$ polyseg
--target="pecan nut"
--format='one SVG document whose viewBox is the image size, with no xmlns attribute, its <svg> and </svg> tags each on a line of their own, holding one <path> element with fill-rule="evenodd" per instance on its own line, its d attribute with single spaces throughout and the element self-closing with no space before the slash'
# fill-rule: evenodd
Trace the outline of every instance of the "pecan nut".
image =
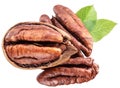
<svg viewBox="0 0 120 88">
<path fill-rule="evenodd" d="M 38 68 L 36 67 L 43 68 L 47 68 L 55 66 L 67 61 L 68 59 L 69 61 L 70 56 L 76 53 L 77 51 L 77 50 L 69 41 L 70 36 L 68 35 L 63 31 L 59 30 L 60 29 L 52 25 L 45 23 L 40 23 L 42 22 L 36 23 L 31 22 L 26 22 L 24 23 L 20 23 L 14 26 L 9 30 L 5 36 L 3 45 L 4 49 L 5 52 L 10 62 L 15 65 L 24 68 Z"/>
<path fill-rule="evenodd" d="M 4 38 L 3 44 L 3 48 L 6 56 L 7 56 L 9 62 L 18 67 L 24 68 L 29 69 L 27 68 L 34 69 L 39 68 L 44 69 L 44 71 L 38 75 L 37 79 L 39 83 L 49 86 L 65 85 L 77 83 L 81 83 L 86 82 L 91 80 L 97 75 L 99 67 L 92 61 L 94 60 L 87 56 L 90 56 L 92 51 L 93 43 L 92 37 L 79 18 L 68 8 L 64 6 L 60 5 L 56 5 L 54 8 L 54 13 L 55 11 L 56 16 L 51 19 L 45 14 L 41 15 L 40 19 L 40 22 L 29 22 L 19 23 L 12 27 L 6 34 Z M 86 56 L 86 58 L 83 57 Z"/>
<path fill-rule="evenodd" d="M 81 50 L 86 56 L 90 56 L 90 55 L 92 51 L 93 43 L 93 41 L 92 37 L 88 31 L 85 27 L 81 20 L 68 8 L 64 6 L 60 5 L 56 5 L 54 8 L 54 11 L 56 15 L 56 19 L 64 26 L 69 33 L 71 33 L 71 35 L 72 35 L 81 43 L 77 43 L 75 44 L 74 42 L 74 45 L 79 49 L 77 50 Z M 77 41 L 73 39 L 72 42 Z"/>
<path fill-rule="evenodd" d="M 60 65 L 56 67 L 45 69 L 45 71 L 44 71 L 38 75 L 37 79 L 39 83 L 49 86 L 65 85 L 77 83 L 81 83 L 86 82 L 91 80 L 96 76 L 98 72 L 98 67 L 99 69 L 98 65 L 95 64 L 91 58 L 85 58 L 87 59 L 78 57 L 76 58 L 69 59 L 69 61 L 64 63 L 65 64 Z"/>
<path fill-rule="evenodd" d="M 52 22 L 48 15 L 44 14 L 42 15 L 41 16 L 39 20 L 40 22 L 44 22 L 47 23 L 52 24 Z"/>
</svg>

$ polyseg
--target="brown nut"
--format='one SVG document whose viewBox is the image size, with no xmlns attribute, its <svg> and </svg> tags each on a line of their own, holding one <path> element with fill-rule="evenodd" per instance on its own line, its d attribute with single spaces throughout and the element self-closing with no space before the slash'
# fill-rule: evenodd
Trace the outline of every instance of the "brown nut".
<svg viewBox="0 0 120 88">
<path fill-rule="evenodd" d="M 56 67 L 45 69 L 45 71 L 44 71 L 38 75 L 37 79 L 39 83 L 49 86 L 65 85 L 77 83 L 81 83 L 86 82 L 91 80 L 96 76 L 98 72 L 98 67 L 99 69 L 98 64 L 97 66 L 94 62 L 93 64 L 93 59 L 89 58 L 85 58 L 87 59 L 79 57 L 78 57 L 76 58 L 72 58 L 68 60 L 70 61 L 63 63 L 65 64 L 60 65 Z"/>
<path fill-rule="evenodd" d="M 85 46 L 80 43 L 82 42 L 80 42 L 70 33 L 66 30 L 67 29 L 63 27 L 61 23 L 60 25 L 60 23 L 55 17 L 51 17 L 53 18 L 51 19 L 53 24 L 57 27 L 63 30 L 64 31 L 69 34 L 70 37 L 71 35 L 71 40 L 70 40 L 73 45 L 78 49 L 78 54 L 77 52 L 78 56 L 83 57 L 85 56 L 81 53 L 80 49 L 81 50 L 86 51 L 88 50 Z"/>
<path fill-rule="evenodd" d="M 44 22 L 47 23 L 52 24 L 52 22 L 48 15 L 44 14 L 42 15 L 41 15 L 39 20 L 40 22 Z"/>
<path fill-rule="evenodd" d="M 66 28 L 69 33 L 71 33 L 71 35 L 72 35 L 81 43 L 77 44 L 76 43 L 76 47 L 80 47 L 78 49 L 82 51 L 85 55 L 86 56 L 90 56 L 90 55 L 92 51 L 93 44 L 93 40 L 92 37 L 88 31 L 85 27 L 81 20 L 68 8 L 64 6 L 60 5 L 56 5 L 54 8 L 54 11 L 56 15 L 57 20 Z"/>
<path fill-rule="evenodd" d="M 6 55 L 7 56 L 9 61 L 16 66 L 24 68 L 47 68 L 51 67 L 56 66 L 65 62 L 68 60 L 69 60 L 70 56 L 76 53 L 77 51 L 77 49 L 69 42 L 70 36 L 68 35 L 63 31 L 62 31 L 58 28 L 52 25 L 46 23 L 38 22 L 40 23 L 34 22 L 23 22 L 25 23 L 20 23 L 16 25 L 11 28 L 10 29 L 6 34 L 4 38 L 3 45 L 4 50 Z"/>
</svg>

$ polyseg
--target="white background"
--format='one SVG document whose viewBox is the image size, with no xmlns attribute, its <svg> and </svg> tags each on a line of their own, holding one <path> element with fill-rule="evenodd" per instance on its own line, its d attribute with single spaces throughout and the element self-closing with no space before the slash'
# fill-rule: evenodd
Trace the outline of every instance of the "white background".
<svg viewBox="0 0 120 88">
<path fill-rule="evenodd" d="M 1 43 L 0 50 L 0 88 L 46 88 L 50 88 L 49 87 L 39 84 L 36 80 L 37 75 L 41 72 L 43 71 L 39 69 L 37 70 L 24 70 L 13 67 L 6 59 L 3 53 L 2 48 L 2 41 L 3 37 L 9 28 L 16 24 L 17 23 L 27 21 L 39 21 L 39 19 L 40 15 L 45 13 L 49 15 L 50 16 L 54 15 L 53 10 L 53 6 L 57 4 L 61 4 L 66 6 L 73 10 L 75 12 L 79 10 L 82 7 L 89 5 L 94 5 L 95 8 L 97 12 L 98 18 L 104 18 L 112 20 L 116 22 L 117 24 L 112 31 L 112 32 L 105 37 L 100 41 L 96 43 L 94 43 L 94 46 L 93 51 L 91 57 L 93 57 L 94 58 L 96 63 L 100 65 L 99 73 L 96 77 L 96 78 L 91 81 L 87 82 L 88 83 L 70 85 L 66 86 L 59 86 L 55 88 L 59 88 L 86 88 L 120 88 L 120 80 L 119 82 L 120 76 L 120 24 L 119 26 L 120 20 L 120 12 L 119 8 L 120 8 L 119 0 L 0 0 L 0 45 Z"/>
</svg>

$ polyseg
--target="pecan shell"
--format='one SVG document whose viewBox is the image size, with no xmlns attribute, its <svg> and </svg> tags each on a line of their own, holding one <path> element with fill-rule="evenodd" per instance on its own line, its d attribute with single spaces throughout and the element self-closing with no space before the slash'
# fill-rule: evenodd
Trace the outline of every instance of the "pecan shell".
<svg viewBox="0 0 120 88">
<path fill-rule="evenodd" d="M 77 49 L 69 42 L 70 36 L 68 35 L 63 31 L 62 31 L 58 28 L 52 25 L 45 23 L 38 22 L 40 23 L 34 22 L 23 22 L 25 23 L 20 23 L 12 27 L 7 33 L 4 38 L 3 48 L 4 48 L 5 53 L 8 58 L 9 61 L 13 64 L 20 67 L 25 68 L 47 68 L 55 66 L 61 64 L 66 61 L 69 60 L 70 56 L 76 53 L 77 51 Z M 65 41 L 64 39 L 65 37 Z"/>
</svg>

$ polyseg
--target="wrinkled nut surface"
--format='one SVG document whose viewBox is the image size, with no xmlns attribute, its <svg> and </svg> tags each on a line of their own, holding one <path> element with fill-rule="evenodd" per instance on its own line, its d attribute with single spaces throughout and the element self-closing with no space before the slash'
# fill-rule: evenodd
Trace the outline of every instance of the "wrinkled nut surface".
<svg viewBox="0 0 120 88">
<path fill-rule="evenodd" d="M 38 22 L 40 23 L 30 22 L 23 22 L 25 23 L 20 23 L 12 27 L 7 33 L 4 38 L 4 40 L 3 47 L 6 54 L 10 62 L 15 65 L 24 68 L 38 68 L 36 67 L 43 68 L 47 68 L 55 66 L 67 61 L 68 59 L 69 61 L 70 56 L 76 53 L 77 51 L 77 50 L 69 41 L 70 36 L 65 33 L 65 32 L 60 30 L 52 25 L 44 23 Z M 64 39 L 65 37 L 65 41 Z"/>
<path fill-rule="evenodd" d="M 92 37 L 88 31 L 85 27 L 81 20 L 74 14 L 76 13 L 74 13 L 68 8 L 64 6 L 60 5 L 56 5 L 55 7 L 54 5 L 54 11 L 56 15 L 56 19 L 66 28 L 69 33 L 71 33 L 71 35 L 73 35 L 80 43 L 73 44 L 77 47 L 78 50 L 82 51 L 85 55 L 86 56 L 90 56 L 90 55 L 92 51 L 93 44 L 93 40 Z M 77 40 L 73 39 L 72 42 L 76 41 Z M 58 25 L 55 23 L 54 21 L 55 25 Z"/>
<path fill-rule="evenodd" d="M 54 7 L 54 11 L 56 15 L 56 16 L 51 19 L 46 15 L 44 14 L 40 17 L 40 21 L 52 24 L 59 28 L 65 32 L 71 37 L 70 42 L 76 47 L 78 51 L 74 56 L 70 57 L 70 59 L 66 62 L 62 64 L 55 67 L 50 68 L 46 69 L 44 69 L 44 71 L 38 75 L 37 80 L 40 83 L 44 85 L 50 86 L 65 85 L 77 83 L 81 83 L 90 81 L 91 80 L 97 75 L 99 67 L 97 67 L 99 66 L 92 61 L 94 60 L 87 56 L 90 56 L 92 51 L 93 43 L 92 37 L 89 33 L 87 29 L 86 29 L 84 25 L 78 17 L 68 8 L 61 5 L 57 5 Z M 84 58 L 85 55 L 88 58 Z"/>
<path fill-rule="evenodd" d="M 52 22 L 48 15 L 46 14 L 42 14 L 44 15 L 41 15 L 39 20 L 40 22 L 44 22 L 47 23 L 52 24 Z"/>
<path fill-rule="evenodd" d="M 56 5 L 54 8 L 54 13 L 55 11 L 56 16 L 51 19 L 45 14 L 41 15 L 40 19 L 40 22 L 29 22 L 19 23 L 12 27 L 6 34 L 3 41 L 3 47 L 5 54 L 7 57 L 9 62 L 15 66 L 22 68 L 30 69 L 34 69 L 39 68 L 44 69 L 44 71 L 38 75 L 37 80 L 40 83 L 44 85 L 50 86 L 65 85 L 77 83 L 81 83 L 86 82 L 91 80 L 96 76 L 98 72 L 99 66 L 93 62 L 94 60 L 87 56 L 90 56 L 92 51 L 93 43 L 92 37 L 79 18 L 68 8 L 64 6 L 60 5 Z"/>
<path fill-rule="evenodd" d="M 51 17 L 53 18 L 51 19 L 53 24 L 59 28 L 67 33 L 71 36 L 71 40 L 70 40 L 73 45 L 78 49 L 77 55 L 81 57 L 84 57 L 83 53 L 81 53 L 81 49 L 83 51 L 88 51 L 88 50 L 85 46 L 80 43 L 82 42 L 80 42 L 70 33 L 65 29 L 55 17 Z"/>
<path fill-rule="evenodd" d="M 68 34 L 71 38 L 70 42 L 71 40 L 71 42 L 78 50 L 77 54 L 81 57 L 85 57 L 84 56 L 81 52 L 80 50 L 87 52 L 88 50 L 85 46 L 80 43 L 82 42 L 80 42 L 70 33 L 64 28 L 62 24 L 60 24 L 60 22 L 55 18 L 57 17 L 52 17 L 52 19 L 50 19 L 48 15 L 44 14 L 40 16 L 40 22 L 44 22 L 47 23 L 52 24 L 59 28 Z"/>
<path fill-rule="evenodd" d="M 63 63 L 63 64 L 56 67 L 50 68 L 47 69 L 38 75 L 37 79 L 39 83 L 49 86 L 65 85 L 77 83 L 81 83 L 86 82 L 91 80 L 96 76 L 98 72 L 98 67 L 99 69 L 98 64 L 97 66 L 94 62 L 93 64 L 93 59 L 89 58 L 82 58 L 78 57 L 76 58 L 72 58 L 68 60 L 70 61 Z"/>
</svg>

